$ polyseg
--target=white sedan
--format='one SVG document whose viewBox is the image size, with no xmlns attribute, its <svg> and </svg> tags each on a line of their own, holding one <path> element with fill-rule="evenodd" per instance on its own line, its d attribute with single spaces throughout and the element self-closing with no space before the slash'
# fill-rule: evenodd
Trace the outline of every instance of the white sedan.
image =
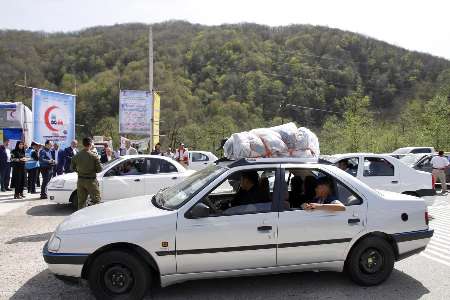
<svg viewBox="0 0 450 300">
<path fill-rule="evenodd" d="M 408 166 L 401 161 L 387 154 L 359 153 L 349 153 L 345 154 L 337 154 L 324 158 L 338 166 L 340 162 L 346 163 L 347 167 L 347 172 L 373 188 L 407 194 L 420 197 L 425 196 L 431 196 L 435 194 L 435 183 L 430 173 L 416 170 Z"/>
<path fill-rule="evenodd" d="M 389 192 L 378 192 L 342 170 L 328 164 L 313 163 L 300 159 L 281 159 L 244 159 L 205 168 L 176 185 L 161 191 L 153 196 L 143 196 L 91 206 L 76 212 L 59 225 L 43 249 L 43 257 L 52 273 L 86 279 L 97 299 L 142 299 L 148 290 L 160 285 L 165 286 L 187 280 L 301 271 L 346 271 L 356 283 L 367 286 L 380 284 L 389 277 L 396 261 L 424 250 L 434 232 L 429 227 L 425 201 L 420 198 Z M 274 187 L 270 188 L 269 181 L 274 177 Z"/>
<path fill-rule="evenodd" d="M 103 171 L 97 174 L 102 201 L 107 201 L 148 194 L 153 194 L 162 188 L 174 185 L 195 172 L 191 170 L 186 170 L 182 165 L 171 159 L 162 156 L 142 155 L 121 156 L 103 165 Z M 52 178 L 48 185 L 48 195 L 50 200 L 59 203 L 71 203 L 76 206 L 76 199 L 77 173 L 68 173 Z"/>
</svg>

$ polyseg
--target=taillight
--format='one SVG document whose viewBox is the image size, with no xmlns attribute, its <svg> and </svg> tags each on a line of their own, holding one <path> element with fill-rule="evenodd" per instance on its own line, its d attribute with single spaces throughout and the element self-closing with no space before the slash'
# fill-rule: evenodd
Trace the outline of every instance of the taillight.
<svg viewBox="0 0 450 300">
<path fill-rule="evenodd" d="M 431 220 L 432 218 L 428 213 L 428 211 L 425 211 L 425 216 L 424 214 L 425 220 L 425 224 L 428 225 L 429 225 L 430 218 Z"/>
<path fill-rule="evenodd" d="M 433 174 L 432 177 L 432 188 L 434 191 L 435 187 L 436 180 Z"/>
</svg>

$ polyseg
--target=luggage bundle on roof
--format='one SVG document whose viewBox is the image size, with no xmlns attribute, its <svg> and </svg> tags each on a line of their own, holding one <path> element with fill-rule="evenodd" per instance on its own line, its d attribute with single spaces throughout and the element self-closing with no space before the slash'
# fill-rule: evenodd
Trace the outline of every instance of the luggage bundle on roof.
<svg viewBox="0 0 450 300">
<path fill-rule="evenodd" d="M 293 122 L 269 128 L 262 128 L 256 129 L 246 132 L 235 133 L 224 143 L 224 155 L 229 159 L 249 158 L 270 157 L 307 157 L 316 158 L 320 155 L 319 142 L 317 137 L 310 129 L 303 127 L 298 128 Z"/>
</svg>

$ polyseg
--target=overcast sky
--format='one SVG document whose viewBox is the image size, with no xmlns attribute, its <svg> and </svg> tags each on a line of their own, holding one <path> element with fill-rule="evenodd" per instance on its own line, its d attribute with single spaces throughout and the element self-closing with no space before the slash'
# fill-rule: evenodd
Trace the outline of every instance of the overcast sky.
<svg viewBox="0 0 450 300">
<path fill-rule="evenodd" d="M 429 53 L 450 59 L 450 0 L 375 0 L 369 1 L 359 0 L 232 0 L 82 0 L 0 0 L 0 29 L 21 29 L 50 31 L 72 31 L 97 25 L 108 25 L 120 23 L 136 22 L 151 23 L 177 19 L 209 25 L 228 23 L 250 22 L 269 25 L 307 24 L 322 25 L 358 32 L 405 48 Z"/>
</svg>

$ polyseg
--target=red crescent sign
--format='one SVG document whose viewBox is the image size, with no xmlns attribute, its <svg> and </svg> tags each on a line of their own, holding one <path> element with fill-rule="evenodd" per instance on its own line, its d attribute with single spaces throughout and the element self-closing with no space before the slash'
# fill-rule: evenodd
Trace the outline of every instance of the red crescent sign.
<svg viewBox="0 0 450 300">
<path fill-rule="evenodd" d="M 50 106 L 46 111 L 44 116 L 44 120 L 46 125 L 49 130 L 54 131 L 58 131 L 58 129 L 54 128 L 50 123 L 49 117 L 52 110 L 59 107 L 55 106 Z"/>
</svg>

